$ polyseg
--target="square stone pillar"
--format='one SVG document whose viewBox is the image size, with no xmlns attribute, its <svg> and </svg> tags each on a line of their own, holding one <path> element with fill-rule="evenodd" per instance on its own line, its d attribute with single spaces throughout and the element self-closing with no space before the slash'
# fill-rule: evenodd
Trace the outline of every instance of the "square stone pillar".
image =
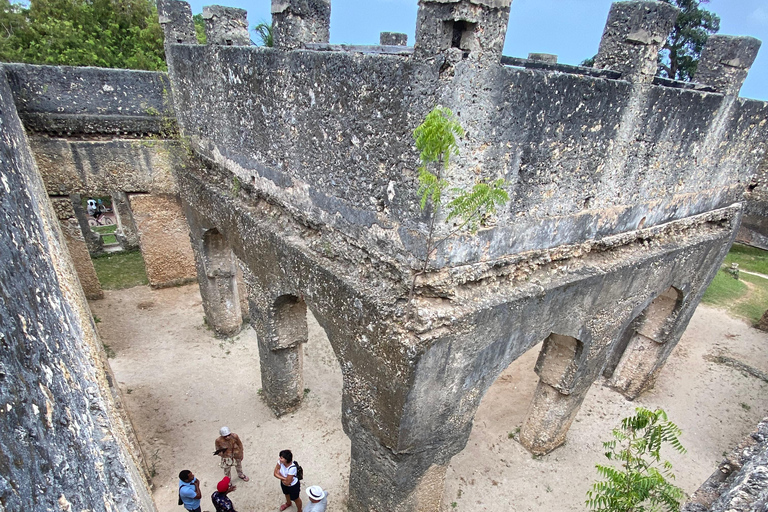
<svg viewBox="0 0 768 512">
<path fill-rule="evenodd" d="M 235 46 L 250 46 L 250 38 L 248 30 L 247 11 L 242 9 L 217 5 L 212 6 L 204 6 L 202 16 L 205 23 L 205 31 L 208 44 L 214 45 Z"/>
<path fill-rule="evenodd" d="M 701 56 L 694 78 L 695 82 L 713 87 L 722 94 L 737 96 L 750 68 L 754 61 L 761 45 L 760 40 L 752 37 L 742 37 L 722 35 L 710 35 Z"/>
<path fill-rule="evenodd" d="M 272 0 L 271 6 L 274 47 L 285 50 L 300 48 L 304 43 L 328 43 L 330 36 L 330 20 L 331 4 L 330 0 Z"/>
<path fill-rule="evenodd" d="M 598 53 L 595 59 L 594 67 L 600 69 L 609 69 L 623 73 L 621 79 L 631 82 L 648 84 L 652 82 L 657 70 L 657 57 L 673 27 L 680 10 L 669 4 L 651 0 L 633 0 L 612 3 L 602 37 Z"/>
</svg>

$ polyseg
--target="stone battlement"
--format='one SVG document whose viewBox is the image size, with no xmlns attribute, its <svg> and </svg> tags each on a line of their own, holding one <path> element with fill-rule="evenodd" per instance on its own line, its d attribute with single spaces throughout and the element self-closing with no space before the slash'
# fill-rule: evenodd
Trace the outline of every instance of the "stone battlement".
<svg viewBox="0 0 768 512">
<path fill-rule="evenodd" d="M 426 2 L 421 3 L 414 51 L 391 54 L 336 51 L 333 46 L 312 41 L 291 51 L 245 46 L 172 45 L 169 50 L 179 123 L 197 151 L 247 185 L 298 214 L 367 242 L 371 249 L 411 265 L 423 255 L 427 216 L 418 207 L 416 193 L 417 154 L 411 133 L 432 107 L 439 104 L 453 109 L 467 133 L 448 173 L 452 184 L 471 186 L 479 179 L 505 178 L 511 201 L 475 237 L 457 238 L 439 249 L 434 262 L 436 268 L 491 261 L 510 254 L 596 239 L 692 216 L 739 202 L 763 152 L 762 143 L 768 136 L 768 104 L 735 96 L 760 43 L 751 38 L 713 37 L 700 66 L 701 83 L 683 88 L 646 74 L 677 12 L 668 5 L 650 1 L 617 2 L 610 13 L 593 77 L 556 64 L 530 64 L 500 56 L 508 7 L 497 2 Z"/>
</svg>

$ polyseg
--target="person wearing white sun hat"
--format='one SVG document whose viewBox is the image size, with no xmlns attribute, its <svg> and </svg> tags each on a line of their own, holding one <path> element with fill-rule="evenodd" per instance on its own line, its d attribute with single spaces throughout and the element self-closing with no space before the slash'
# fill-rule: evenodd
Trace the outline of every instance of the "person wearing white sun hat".
<svg viewBox="0 0 768 512">
<path fill-rule="evenodd" d="M 324 491 L 320 486 L 314 485 L 307 488 L 306 490 L 310 503 L 304 506 L 304 512 L 325 512 L 327 507 L 327 500 L 328 492 Z"/>
</svg>

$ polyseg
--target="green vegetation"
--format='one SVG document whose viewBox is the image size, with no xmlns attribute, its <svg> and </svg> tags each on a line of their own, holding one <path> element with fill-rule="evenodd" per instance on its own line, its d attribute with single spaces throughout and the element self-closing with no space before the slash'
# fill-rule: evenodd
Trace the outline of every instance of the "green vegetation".
<svg viewBox="0 0 768 512">
<path fill-rule="evenodd" d="M 259 41 L 259 46 L 273 47 L 273 28 L 271 23 L 266 23 L 263 19 L 259 24 L 255 25 L 253 29 Z"/>
<path fill-rule="evenodd" d="M 28 6 L 6 0 L 0 0 L 0 61 L 56 65 L 92 66 L 149 70 L 165 70 L 163 32 L 159 24 L 155 2 L 151 0 L 30 0 Z"/>
<path fill-rule="evenodd" d="M 414 131 L 415 146 L 420 152 L 420 165 L 418 172 L 420 206 L 423 211 L 429 206 L 428 232 L 422 269 L 414 274 L 409 297 L 409 305 L 413 296 L 417 276 L 426 272 L 431 258 L 435 251 L 450 238 L 465 229 L 472 233 L 485 224 L 488 218 L 495 213 L 497 207 L 506 203 L 509 198 L 505 188 L 505 179 L 498 179 L 490 183 L 477 182 L 470 191 L 455 187 L 449 188 L 449 183 L 444 177 L 444 172 L 448 169 L 451 155 L 458 155 L 457 137 L 464 137 L 464 131 L 450 109 L 437 106 L 428 113 L 423 122 Z M 435 225 L 443 203 L 443 195 L 447 192 L 454 197 L 446 206 L 448 212 L 446 223 L 453 221 L 453 228 L 439 240 L 435 236 Z"/>
<path fill-rule="evenodd" d="M 747 319 L 753 323 L 757 323 L 768 307 L 768 279 L 748 274 L 742 271 L 755 272 L 768 275 L 768 252 L 743 245 L 735 244 L 727 256 L 722 268 L 717 274 L 702 298 L 704 303 L 725 309 L 731 315 Z M 732 263 L 738 263 L 740 271 L 738 280 L 725 270 L 730 267 Z"/>
<path fill-rule="evenodd" d="M 669 36 L 659 55 L 659 75 L 668 78 L 687 81 L 692 80 L 696 71 L 699 59 L 710 34 L 715 34 L 720 28 L 720 18 L 715 14 L 705 9 L 701 8 L 700 4 L 709 2 L 709 0 L 660 0 L 664 2 L 678 7 L 681 11 Z"/>
<path fill-rule="evenodd" d="M 146 285 L 148 282 L 142 256 L 140 251 L 131 251 L 106 254 L 93 259 L 94 266 L 100 283 L 103 289 L 107 290 L 128 288 L 140 285 Z"/>
<path fill-rule="evenodd" d="M 199 44 L 203 45 L 207 44 L 207 38 L 205 30 L 204 20 L 201 13 L 200 13 L 193 16 L 193 20 L 195 27 L 197 39 Z"/>
<path fill-rule="evenodd" d="M 597 471 L 603 479 L 593 484 L 592 488 L 587 494 L 586 504 L 590 510 L 602 512 L 642 512 L 659 511 L 678 512 L 685 494 L 681 489 L 669 483 L 668 479 L 674 479 L 669 462 L 660 458 L 661 446 L 668 445 L 680 453 L 686 453 L 678 438 L 682 431 L 674 424 L 668 421 L 665 411 L 659 409 L 652 411 L 639 406 L 635 415 L 622 420 L 621 427 L 612 431 L 613 440 L 603 443 L 606 458 L 617 463 L 619 467 L 596 464 Z"/>
<path fill-rule="evenodd" d="M 112 244 L 116 244 L 117 240 L 114 234 L 118 226 L 113 224 L 111 225 L 99 226 L 95 226 L 91 227 L 92 231 L 100 234 L 103 243 L 107 245 Z"/>
</svg>

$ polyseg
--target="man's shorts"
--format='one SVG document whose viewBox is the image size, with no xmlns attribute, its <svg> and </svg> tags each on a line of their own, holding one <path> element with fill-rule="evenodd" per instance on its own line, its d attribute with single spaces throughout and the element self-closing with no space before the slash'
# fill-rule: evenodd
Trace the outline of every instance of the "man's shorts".
<svg viewBox="0 0 768 512">
<path fill-rule="evenodd" d="M 290 499 L 294 501 L 299 498 L 300 494 L 300 482 L 298 482 L 294 485 L 290 486 L 285 486 L 281 481 L 280 485 L 284 495 L 289 495 Z"/>
</svg>

